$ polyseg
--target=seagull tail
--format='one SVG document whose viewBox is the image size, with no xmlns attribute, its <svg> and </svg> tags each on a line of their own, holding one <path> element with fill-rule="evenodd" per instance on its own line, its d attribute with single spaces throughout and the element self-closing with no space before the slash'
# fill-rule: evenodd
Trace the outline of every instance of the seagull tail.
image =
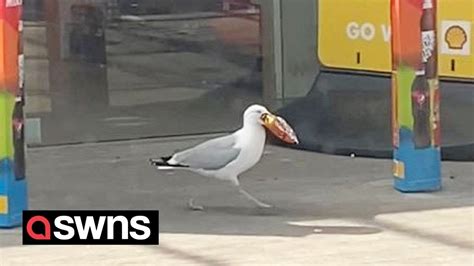
<svg viewBox="0 0 474 266">
<path fill-rule="evenodd" d="M 150 161 L 151 164 L 157 167 L 158 170 L 171 170 L 179 168 L 183 168 L 187 167 L 187 166 L 179 164 L 171 164 L 167 162 L 173 157 L 171 156 L 166 156 L 168 157 L 163 157 L 156 159 L 151 158 Z"/>
</svg>

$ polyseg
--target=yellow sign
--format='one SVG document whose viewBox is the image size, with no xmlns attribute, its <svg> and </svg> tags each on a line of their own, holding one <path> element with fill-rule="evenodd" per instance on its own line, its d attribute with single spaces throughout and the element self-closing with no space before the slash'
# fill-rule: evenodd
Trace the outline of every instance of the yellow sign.
<svg viewBox="0 0 474 266">
<path fill-rule="evenodd" d="M 322 64 L 329 67 L 386 72 L 391 70 L 390 27 L 389 19 L 390 17 L 390 0 L 319 0 L 319 31 L 318 52 L 319 58 Z"/>
<path fill-rule="evenodd" d="M 438 3 L 438 37 L 439 65 L 439 74 L 442 76 L 466 78 L 474 78 L 474 45 L 472 44 L 474 36 L 473 26 L 474 22 L 474 4 L 472 0 L 440 0 Z"/>
<path fill-rule="evenodd" d="M 319 0 L 318 54 L 321 64 L 328 67 L 391 73 L 390 22 L 390 0 Z M 472 0 L 438 0 L 438 25 L 439 75 L 448 77 L 469 78 L 474 78 L 474 46 L 472 42 L 474 35 L 474 16 Z"/>
<path fill-rule="evenodd" d="M 403 161 L 393 160 L 392 169 L 393 175 L 398 178 L 403 179 L 405 178 L 405 167 Z"/>
<path fill-rule="evenodd" d="M 5 196 L 0 196 L 0 214 L 7 214 L 8 212 L 8 198 Z"/>
</svg>

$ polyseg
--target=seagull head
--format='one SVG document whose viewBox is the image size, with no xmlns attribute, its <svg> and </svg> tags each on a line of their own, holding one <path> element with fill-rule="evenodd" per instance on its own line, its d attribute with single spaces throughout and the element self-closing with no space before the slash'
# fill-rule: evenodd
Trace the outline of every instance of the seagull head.
<svg viewBox="0 0 474 266">
<path fill-rule="evenodd" d="M 270 117 L 274 117 L 274 115 L 269 112 L 264 106 L 256 104 L 250 106 L 245 110 L 243 118 L 244 121 L 244 125 L 261 125 L 265 126 L 269 121 Z"/>
<path fill-rule="evenodd" d="M 294 144 L 299 142 L 293 130 L 282 118 L 278 117 L 270 112 L 263 106 L 255 104 L 247 108 L 244 114 L 243 121 L 244 119 L 244 127 L 249 127 L 251 128 L 255 126 L 262 126 L 266 128 L 274 135 L 284 142 Z"/>
</svg>

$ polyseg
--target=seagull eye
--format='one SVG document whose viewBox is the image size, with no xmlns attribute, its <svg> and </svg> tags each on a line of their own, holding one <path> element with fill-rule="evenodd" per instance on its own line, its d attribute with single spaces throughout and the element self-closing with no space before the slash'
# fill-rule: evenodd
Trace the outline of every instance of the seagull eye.
<svg viewBox="0 0 474 266">
<path fill-rule="evenodd" d="M 268 120 L 267 119 L 268 114 L 267 113 L 263 113 L 261 116 L 261 120 L 264 121 Z"/>
</svg>

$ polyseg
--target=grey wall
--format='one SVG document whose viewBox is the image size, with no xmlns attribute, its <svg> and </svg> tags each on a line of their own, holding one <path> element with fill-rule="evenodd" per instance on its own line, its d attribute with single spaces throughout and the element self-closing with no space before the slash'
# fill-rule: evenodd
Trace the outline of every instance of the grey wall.
<svg viewBox="0 0 474 266">
<path fill-rule="evenodd" d="M 264 98 L 269 99 L 276 100 L 277 104 L 282 102 L 286 99 L 303 97 L 309 92 L 314 81 L 319 72 L 319 64 L 316 53 L 317 49 L 317 0 L 256 0 L 255 2 L 261 5 L 262 17 L 262 40 L 263 56 Z"/>
<path fill-rule="evenodd" d="M 260 5 L 261 19 L 261 36 L 262 58 L 263 97 L 265 103 L 268 107 L 272 108 L 276 107 L 276 99 L 282 98 L 281 47 L 281 32 L 280 9 L 280 0 L 253 0 L 253 3 Z"/>
<path fill-rule="evenodd" d="M 303 97 L 308 93 L 319 71 L 319 65 L 316 54 L 317 40 L 317 1 L 313 0 L 281 0 L 282 50 L 282 68 L 283 98 Z"/>
</svg>

